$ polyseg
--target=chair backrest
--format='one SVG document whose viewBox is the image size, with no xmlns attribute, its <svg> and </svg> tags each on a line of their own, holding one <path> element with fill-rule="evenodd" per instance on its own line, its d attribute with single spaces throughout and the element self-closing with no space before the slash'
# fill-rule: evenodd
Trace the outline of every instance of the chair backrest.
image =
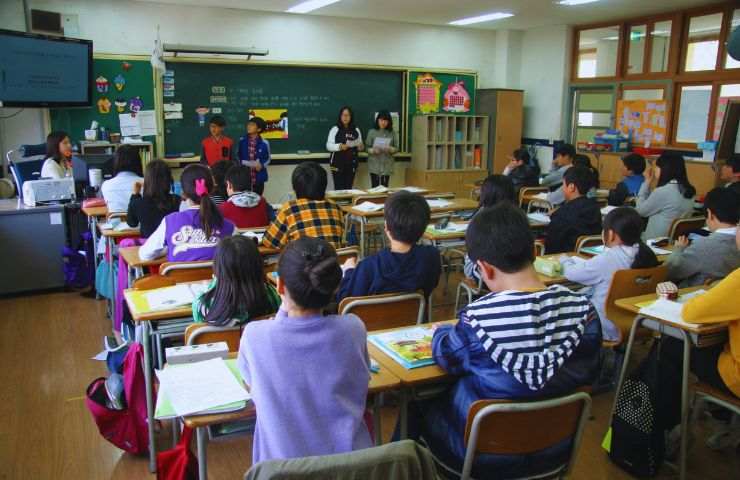
<svg viewBox="0 0 740 480">
<path fill-rule="evenodd" d="M 540 240 L 536 240 L 534 243 L 533 253 L 534 253 L 535 258 L 539 256 L 543 256 L 545 253 L 545 244 Z"/>
<path fill-rule="evenodd" d="M 237 352 L 239 348 L 242 326 L 225 327 L 215 326 L 204 323 L 193 323 L 188 326 L 185 331 L 184 338 L 185 345 L 195 345 L 213 343 L 222 341 L 227 343 L 230 352 Z"/>
<path fill-rule="evenodd" d="M 533 199 L 528 202 L 527 208 L 527 213 L 530 213 L 534 211 L 544 211 L 550 213 L 553 209 L 553 205 L 549 202 L 545 200 L 537 199 Z"/>
<path fill-rule="evenodd" d="M 522 187 L 519 191 L 519 204 L 521 208 L 524 205 L 526 196 L 535 195 L 539 193 L 546 193 L 550 190 L 546 187 Z"/>
<path fill-rule="evenodd" d="M 588 235 L 586 236 L 579 236 L 576 241 L 575 246 L 575 252 L 580 253 L 583 248 L 602 245 L 603 244 L 603 240 L 601 235 Z"/>
<path fill-rule="evenodd" d="M 127 216 L 127 212 L 109 212 L 106 216 L 106 221 L 110 222 L 109 221 L 114 219 L 118 219 L 122 222 L 126 220 Z"/>
<path fill-rule="evenodd" d="M 442 192 L 440 193 L 432 193 L 424 194 L 423 196 L 428 199 L 454 199 L 455 197 L 455 193 L 453 192 Z"/>
<path fill-rule="evenodd" d="M 165 287 L 174 286 L 176 281 L 158 274 L 151 274 L 135 279 L 132 286 L 136 290 L 148 290 Z"/>
<path fill-rule="evenodd" d="M 387 194 L 380 194 L 376 195 L 359 195 L 353 198 L 352 205 L 357 205 L 361 204 L 365 202 L 369 202 L 377 204 L 384 204 L 388 196 Z"/>
<path fill-rule="evenodd" d="M 672 243 L 681 236 L 688 235 L 690 232 L 701 229 L 706 223 L 706 218 L 703 216 L 697 216 L 693 217 L 675 219 L 672 223 L 669 232 L 669 238 Z"/>
<path fill-rule="evenodd" d="M 585 423 L 589 416 L 591 401 L 590 396 L 582 391 L 562 397 L 532 402 L 515 402 L 496 400 L 482 400 L 474 402 L 469 409 L 465 432 L 466 454 L 461 479 L 469 479 L 475 454 L 523 455 L 533 453 L 555 445 L 567 439 L 572 439 L 572 448 L 567 461 L 550 472 L 559 474 L 559 478 L 565 476 L 572 465 L 577 452 Z"/>
<path fill-rule="evenodd" d="M 358 297 L 346 297 L 340 303 L 338 309 L 340 315 L 353 313 L 363 320 L 368 331 L 408 326 L 422 323 L 424 317 L 425 299 L 423 294 L 417 292 L 402 294 L 396 293 Z"/>
<path fill-rule="evenodd" d="M 210 280 L 213 275 L 213 261 L 196 261 L 194 262 L 166 262 L 160 265 L 159 274 L 175 281 L 175 283 L 180 283 L 193 281 Z"/>
<path fill-rule="evenodd" d="M 351 246 L 347 247 L 340 248 L 336 250 L 337 258 L 339 264 L 342 265 L 347 259 L 352 258 L 359 259 L 359 248 L 356 246 Z"/>
<path fill-rule="evenodd" d="M 615 303 L 617 299 L 649 294 L 655 292 L 657 284 L 667 280 L 667 266 L 658 266 L 654 268 L 617 270 L 613 275 L 605 304 L 606 316 L 621 330 L 622 338 L 626 338 L 632 325 L 635 315 L 620 308 Z"/>
</svg>

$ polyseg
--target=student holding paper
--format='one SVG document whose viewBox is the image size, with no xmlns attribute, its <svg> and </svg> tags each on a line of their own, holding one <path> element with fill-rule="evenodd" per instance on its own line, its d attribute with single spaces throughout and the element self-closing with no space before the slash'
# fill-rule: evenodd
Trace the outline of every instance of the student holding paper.
<svg viewBox="0 0 740 480">
<path fill-rule="evenodd" d="M 343 106 L 339 112 L 337 123 L 330 131 L 327 138 L 326 147 L 331 154 L 330 159 L 330 168 L 333 177 L 335 190 L 341 190 L 352 189 L 355 175 L 358 164 L 358 152 L 364 149 L 361 132 L 355 125 L 353 113 L 349 106 Z"/>
<path fill-rule="evenodd" d="M 372 189 L 381 185 L 388 187 L 390 176 L 393 172 L 394 166 L 394 161 L 393 154 L 397 152 L 399 143 L 397 136 L 393 130 L 392 119 L 390 113 L 386 110 L 381 110 L 377 115 L 374 129 L 369 130 L 367 137 L 368 153 L 368 169 L 370 173 Z"/>
</svg>

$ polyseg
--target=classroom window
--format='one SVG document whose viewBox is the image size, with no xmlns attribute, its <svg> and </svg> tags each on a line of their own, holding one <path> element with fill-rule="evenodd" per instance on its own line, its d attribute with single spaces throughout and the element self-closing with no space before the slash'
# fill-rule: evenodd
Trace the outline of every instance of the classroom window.
<svg viewBox="0 0 740 480">
<path fill-rule="evenodd" d="M 724 84 L 719 87 L 719 94 L 714 121 L 712 140 L 719 140 L 721 129 L 728 103 L 732 100 L 740 100 L 740 84 Z"/>
<path fill-rule="evenodd" d="M 700 16 L 692 17 L 689 22 L 688 40 L 686 49 L 685 68 L 686 72 L 713 70 L 716 68 L 720 42 L 720 35 L 723 18 L 722 12 Z"/>
<path fill-rule="evenodd" d="M 612 123 L 614 95 L 611 90 L 576 90 L 574 93 L 574 117 L 576 120 L 573 126 L 573 139 L 574 143 L 583 142 L 591 142 L 595 134 L 601 132 L 611 127 Z"/>
<path fill-rule="evenodd" d="M 652 45 L 651 49 L 650 72 L 655 73 L 667 72 L 668 68 L 672 30 L 672 19 L 667 21 L 655 22 L 651 27 L 651 39 Z"/>
<path fill-rule="evenodd" d="M 622 100 L 662 100 L 664 97 L 664 88 L 647 89 L 639 88 L 641 89 L 628 88 L 624 88 L 622 94 Z"/>
<path fill-rule="evenodd" d="M 728 31 L 728 35 L 737 28 L 740 27 L 740 9 L 735 9 L 732 17 L 730 27 Z M 740 61 L 733 59 L 728 53 L 726 56 L 724 66 L 727 69 L 740 68 Z"/>
<path fill-rule="evenodd" d="M 647 25 L 636 25 L 631 27 L 630 26 L 629 37 L 627 69 L 627 74 L 639 74 L 643 73 L 645 54 Z"/>
<path fill-rule="evenodd" d="M 706 140 L 710 109 L 712 89 L 712 85 L 695 85 L 693 86 L 684 86 L 680 87 L 680 93 L 678 115 L 678 120 L 675 139 L 677 143 L 697 143 Z"/>
<path fill-rule="evenodd" d="M 619 26 L 585 30 L 580 31 L 578 37 L 578 51 L 577 78 L 583 78 L 616 77 L 616 69 L 619 50 L 620 30 Z"/>
</svg>

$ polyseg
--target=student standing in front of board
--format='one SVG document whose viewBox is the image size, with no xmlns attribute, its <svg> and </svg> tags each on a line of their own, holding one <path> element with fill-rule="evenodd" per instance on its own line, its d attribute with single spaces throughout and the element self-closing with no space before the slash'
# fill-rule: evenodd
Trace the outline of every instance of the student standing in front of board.
<svg viewBox="0 0 740 480">
<path fill-rule="evenodd" d="M 252 185 L 251 190 L 257 194 L 262 195 L 264 191 L 264 185 L 268 180 L 267 166 L 270 164 L 270 149 L 268 143 L 260 136 L 266 126 L 265 121 L 261 118 L 256 116 L 249 119 L 246 126 L 247 131 L 247 135 L 239 140 L 238 154 L 241 164 L 251 169 Z"/>
<path fill-rule="evenodd" d="M 222 238 L 233 234 L 235 227 L 233 223 L 224 219 L 218 208 L 208 194 L 214 187 L 213 178 L 209 169 L 201 164 L 193 164 L 185 168 L 181 177 L 183 195 L 187 204 L 187 209 L 167 215 L 153 233 L 139 250 L 139 257 L 145 260 L 152 260 L 165 254 L 169 262 L 212 260 L 217 243 Z"/>
<path fill-rule="evenodd" d="M 41 178 L 61 179 L 72 175 L 71 159 L 73 151 L 70 139 L 66 132 L 62 131 L 54 131 L 47 136 L 46 143 L 46 153 L 47 157 L 42 166 L 41 174 Z"/>
<path fill-rule="evenodd" d="M 349 106 L 345 106 L 340 109 L 336 125 L 330 130 L 326 144 L 327 151 L 331 152 L 330 163 L 335 190 L 343 190 L 353 188 L 354 179 L 358 164 L 358 152 L 364 149 L 361 132 L 355 125 L 353 112 Z"/>
<path fill-rule="evenodd" d="M 237 365 L 251 393 L 257 412 L 252 461 L 256 464 L 261 461 L 341 453 L 372 447 L 368 429 L 363 419 L 370 376 L 366 328 L 356 315 L 324 315 L 323 310 L 333 299 L 342 276 L 335 250 L 324 240 L 308 237 L 302 237 L 290 243 L 279 258 L 277 290 L 283 300 L 275 319 L 247 323 L 241 338 Z"/>
<path fill-rule="evenodd" d="M 645 171 L 645 179 L 640 188 L 636 200 L 636 210 L 643 217 L 648 217 L 647 226 L 643 234 L 644 240 L 668 236 L 673 220 L 689 216 L 693 210 L 694 196 L 696 191 L 688 179 L 684 157 L 677 152 L 665 151 L 657 160 L 655 166 Z M 651 185 L 654 178 L 657 178 L 657 187 L 653 190 Z"/>
<path fill-rule="evenodd" d="M 544 286 L 534 269 L 534 239 L 525 215 L 517 206 L 504 202 L 476 213 L 468 228 L 466 238 L 467 251 L 477 265 L 484 282 L 491 292 L 463 309 L 456 324 L 439 326 L 433 334 L 432 349 L 434 361 L 454 378 L 455 382 L 445 393 L 432 399 L 413 402 L 409 407 L 409 438 L 423 437 L 436 457 L 460 473 L 464 461 L 466 420 L 472 403 L 485 399 L 526 399 L 549 398 L 570 393 L 578 388 L 591 385 L 598 373 L 602 336 L 598 314 L 589 300 L 561 285 Z M 526 456 L 477 454 L 471 472 L 475 478 L 524 478 L 540 472 L 548 465 L 562 465 L 569 455 L 568 441 Z"/>
<path fill-rule="evenodd" d="M 114 177 L 103 182 L 101 186 L 101 192 L 107 206 L 109 212 L 123 212 L 127 211 L 131 194 L 134 190 L 134 185 L 143 181 L 141 166 L 141 160 L 138 147 L 130 145 L 122 145 L 116 150 L 114 164 Z"/>
<path fill-rule="evenodd" d="M 374 188 L 381 185 L 387 187 L 389 186 L 389 181 L 394 169 L 394 155 L 398 149 L 398 139 L 393 129 L 392 118 L 390 114 L 387 110 L 382 110 L 377 115 L 374 129 L 369 130 L 367 137 L 368 153 L 368 169 L 370 173 L 371 181 L 371 186 Z"/>
<path fill-rule="evenodd" d="M 201 163 L 208 166 L 212 166 L 216 163 L 223 160 L 230 161 L 234 161 L 234 148 L 232 139 L 224 135 L 224 130 L 226 126 L 226 122 L 222 116 L 217 115 L 210 118 L 209 123 L 209 130 L 210 136 L 202 140 L 201 145 Z"/>
</svg>

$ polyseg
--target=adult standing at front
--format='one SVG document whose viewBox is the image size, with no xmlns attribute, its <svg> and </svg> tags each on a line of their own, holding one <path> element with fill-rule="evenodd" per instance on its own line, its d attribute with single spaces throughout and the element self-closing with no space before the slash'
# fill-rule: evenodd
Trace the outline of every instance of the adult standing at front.
<svg viewBox="0 0 740 480">
<path fill-rule="evenodd" d="M 385 187 L 389 187 L 389 180 L 394 168 L 394 161 L 393 154 L 397 152 L 398 148 L 398 139 L 393 129 L 391 114 L 386 110 L 382 110 L 376 115 L 375 128 L 370 130 L 367 135 L 368 155 L 368 168 L 371 179 L 371 187 L 375 188 L 381 185 Z"/>
<path fill-rule="evenodd" d="M 326 148 L 331 153 L 330 166 L 334 182 L 334 189 L 341 190 L 353 188 L 353 184 L 358 162 L 358 152 L 364 149 L 360 130 L 355 126 L 353 112 L 349 106 L 343 106 L 339 112 L 337 123 L 330 131 L 327 139 Z"/>
</svg>

